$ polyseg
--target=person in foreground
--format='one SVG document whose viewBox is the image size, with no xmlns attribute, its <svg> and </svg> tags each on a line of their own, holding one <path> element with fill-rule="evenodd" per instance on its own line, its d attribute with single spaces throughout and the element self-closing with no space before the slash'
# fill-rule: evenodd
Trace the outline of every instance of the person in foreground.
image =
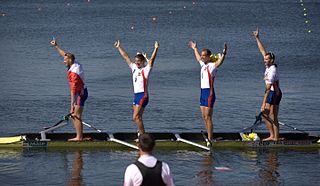
<svg viewBox="0 0 320 186">
<path fill-rule="evenodd" d="M 270 136 L 263 140 L 268 141 L 272 140 L 276 141 L 279 140 L 279 124 L 278 119 L 279 105 L 282 97 L 282 93 L 280 88 L 279 81 L 278 67 L 275 63 L 275 55 L 271 52 L 266 52 L 266 51 L 261 41 L 259 35 L 259 31 L 257 27 L 257 30 L 252 33 L 256 39 L 258 47 L 264 59 L 264 64 L 266 68 L 264 76 L 265 84 L 265 90 L 263 99 L 261 107 L 261 112 L 263 115 L 264 120 L 269 130 Z"/>
<path fill-rule="evenodd" d="M 224 48 L 221 56 L 213 62 L 212 61 L 210 57 L 212 54 L 210 50 L 205 48 L 201 51 L 201 55 L 198 51 L 196 43 L 194 41 L 190 41 L 189 43 L 189 47 L 194 50 L 194 54 L 201 67 L 201 88 L 200 105 L 200 109 L 202 116 L 208 135 L 207 147 L 208 146 L 212 146 L 213 132 L 213 124 L 212 120 L 213 114 L 213 106 L 216 98 L 214 88 L 214 82 L 215 76 L 217 72 L 217 69 L 222 65 L 226 55 L 227 49 L 227 45 L 225 42 L 224 47 Z"/>
<path fill-rule="evenodd" d="M 83 69 L 81 64 L 75 61 L 75 57 L 72 53 L 66 52 L 61 49 L 57 43 L 55 39 L 51 41 L 51 45 L 55 48 L 64 59 L 64 63 L 67 68 L 67 76 L 70 87 L 71 93 L 71 105 L 70 111 L 73 122 L 76 132 L 76 137 L 68 140 L 71 141 L 79 141 L 83 140 L 83 134 L 82 115 L 84 108 L 84 104 L 88 96 L 88 92 L 85 83 L 85 78 Z"/>
<path fill-rule="evenodd" d="M 138 146 L 139 148 L 139 153 L 140 157 L 136 162 L 130 165 L 126 169 L 124 179 L 124 186 L 151 186 L 149 185 L 156 186 L 162 186 L 166 185 L 169 186 L 173 186 L 174 184 L 170 169 L 167 163 L 157 160 L 152 154 L 155 144 L 155 139 L 151 134 L 145 133 L 139 136 Z"/>
<path fill-rule="evenodd" d="M 138 135 L 144 133 L 145 131 L 142 118 L 144 110 L 148 103 L 149 99 L 148 89 L 148 85 L 149 75 L 153 67 L 154 62 L 157 55 L 157 53 L 159 46 L 160 46 L 158 42 L 156 41 L 154 45 L 154 50 L 149 61 L 144 55 L 139 53 L 135 56 L 135 60 L 133 62 L 128 55 L 122 48 L 120 45 L 120 41 L 118 40 L 117 40 L 114 45 L 118 50 L 121 55 L 127 63 L 130 68 L 131 67 L 134 92 L 133 109 L 133 120 L 136 124 L 138 129 Z M 148 63 L 145 65 L 146 61 Z"/>
</svg>

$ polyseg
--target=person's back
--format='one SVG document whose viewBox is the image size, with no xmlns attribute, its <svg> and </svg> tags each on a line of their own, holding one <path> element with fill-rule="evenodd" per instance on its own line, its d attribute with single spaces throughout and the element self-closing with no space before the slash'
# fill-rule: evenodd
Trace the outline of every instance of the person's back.
<svg viewBox="0 0 320 186">
<path fill-rule="evenodd" d="M 139 159 L 134 163 L 129 165 L 125 171 L 124 184 L 126 186 L 133 186 L 154 185 L 152 186 L 174 185 L 170 170 L 170 169 L 167 163 L 159 161 L 153 156 L 151 155 L 155 142 L 154 138 L 149 134 L 141 134 L 139 137 L 139 143 L 138 143 L 140 155 Z"/>
<path fill-rule="evenodd" d="M 143 179 L 141 185 L 142 186 L 146 186 L 150 185 L 157 186 L 165 186 L 165 183 L 163 182 L 161 174 L 162 170 L 162 163 L 161 161 L 157 161 L 155 166 L 153 167 L 148 167 L 146 166 L 142 163 L 138 161 L 137 160 L 134 164 L 138 167 L 139 170 L 142 175 Z"/>
</svg>

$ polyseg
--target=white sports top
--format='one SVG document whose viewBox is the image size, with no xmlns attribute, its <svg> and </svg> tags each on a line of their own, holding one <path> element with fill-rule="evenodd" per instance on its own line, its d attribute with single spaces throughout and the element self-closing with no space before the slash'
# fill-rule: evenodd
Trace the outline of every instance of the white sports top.
<svg viewBox="0 0 320 186">
<path fill-rule="evenodd" d="M 146 92 L 147 94 L 148 82 L 148 77 L 151 70 L 152 69 L 149 64 L 144 67 L 139 69 L 135 63 L 131 63 L 130 66 L 130 67 L 132 71 L 132 79 L 133 81 L 134 93 L 141 93 Z"/>
<path fill-rule="evenodd" d="M 279 76 L 277 68 L 275 65 L 268 66 L 266 66 L 266 68 L 264 76 L 265 84 L 272 84 L 271 89 L 271 91 L 274 91 L 275 90 L 275 86 L 277 86 L 279 89 Z"/>
<path fill-rule="evenodd" d="M 214 77 L 215 77 L 217 73 L 217 69 L 214 63 L 208 62 L 210 63 L 206 64 L 202 61 L 201 60 L 199 61 L 201 68 L 201 89 L 208 88 L 212 88 L 213 84 Z"/>
<path fill-rule="evenodd" d="M 130 164 L 126 169 L 124 179 L 124 186 L 140 186 L 143 180 L 143 178 L 139 169 L 135 164 Z M 163 162 L 162 163 L 162 173 L 161 173 L 163 181 L 167 186 L 174 186 L 173 178 L 172 178 L 171 174 L 170 169 L 167 163 Z M 143 155 L 137 160 L 140 162 L 144 164 L 145 166 L 150 167 L 154 167 L 156 164 L 157 160 L 154 156 L 150 155 Z"/>
</svg>

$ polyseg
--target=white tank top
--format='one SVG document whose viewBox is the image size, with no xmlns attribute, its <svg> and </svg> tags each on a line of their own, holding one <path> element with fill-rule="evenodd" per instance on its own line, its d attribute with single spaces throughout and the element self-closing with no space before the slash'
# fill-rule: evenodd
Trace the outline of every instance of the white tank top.
<svg viewBox="0 0 320 186">
<path fill-rule="evenodd" d="M 271 84 L 271 90 L 273 91 L 275 90 L 275 86 L 277 86 L 279 89 L 279 76 L 277 68 L 275 65 L 271 65 L 270 67 L 266 66 L 266 68 L 264 76 L 265 84 Z"/>
<path fill-rule="evenodd" d="M 147 94 L 148 86 L 148 80 L 149 74 L 151 70 L 151 68 L 149 64 L 144 67 L 139 69 L 135 63 L 131 63 L 130 66 L 130 67 L 132 71 L 132 77 L 133 83 L 134 93 L 139 93 L 146 92 Z"/>
<path fill-rule="evenodd" d="M 217 72 L 217 67 L 216 69 L 215 63 L 208 62 L 210 63 L 206 64 L 202 61 L 199 61 L 201 68 L 201 74 L 200 72 L 201 80 L 201 89 L 208 88 L 212 88 L 213 86 L 213 81 L 215 77 Z"/>
</svg>

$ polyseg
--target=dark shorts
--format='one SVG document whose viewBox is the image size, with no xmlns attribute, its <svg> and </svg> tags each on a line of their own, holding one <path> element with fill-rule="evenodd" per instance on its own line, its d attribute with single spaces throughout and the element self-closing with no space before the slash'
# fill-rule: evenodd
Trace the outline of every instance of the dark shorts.
<svg viewBox="0 0 320 186">
<path fill-rule="evenodd" d="M 214 103 L 216 98 L 215 95 L 214 91 L 213 93 L 211 93 L 209 88 L 205 89 L 201 89 L 200 105 L 201 106 L 203 106 L 213 108 Z"/>
<path fill-rule="evenodd" d="M 145 94 L 143 91 L 142 93 L 138 93 L 134 94 L 135 96 L 133 101 L 133 105 L 139 105 L 143 107 L 144 109 L 147 105 L 149 100 L 148 98 L 148 94 Z"/>
<path fill-rule="evenodd" d="M 271 105 L 279 105 L 282 97 L 282 93 L 280 89 L 279 92 L 271 91 L 270 91 L 268 96 L 267 99 L 267 103 L 269 103 Z"/>
<path fill-rule="evenodd" d="M 81 95 L 81 92 L 77 92 L 75 96 L 75 104 L 80 106 L 83 107 L 85 102 L 88 97 L 88 92 L 86 87 L 83 92 L 83 95 Z"/>
</svg>

